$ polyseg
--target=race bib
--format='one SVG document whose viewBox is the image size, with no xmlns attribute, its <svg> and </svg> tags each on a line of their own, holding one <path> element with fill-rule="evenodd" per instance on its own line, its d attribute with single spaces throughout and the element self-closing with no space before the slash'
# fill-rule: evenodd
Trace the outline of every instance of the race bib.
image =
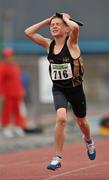
<svg viewBox="0 0 109 180">
<path fill-rule="evenodd" d="M 51 76 L 52 80 L 64 80 L 72 78 L 72 73 L 71 64 L 70 63 L 66 63 L 64 64 L 51 64 Z"/>
</svg>

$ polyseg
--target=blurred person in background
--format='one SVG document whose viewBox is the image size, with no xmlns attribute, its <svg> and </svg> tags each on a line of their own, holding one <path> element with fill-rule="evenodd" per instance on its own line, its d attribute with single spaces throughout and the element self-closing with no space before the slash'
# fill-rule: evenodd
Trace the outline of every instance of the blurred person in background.
<svg viewBox="0 0 109 180">
<path fill-rule="evenodd" d="M 12 48 L 4 48 L 3 51 L 3 60 L 1 61 L 0 68 L 0 97 L 2 101 L 1 114 L 1 125 L 3 129 L 3 135 L 7 137 L 14 137 L 14 135 L 23 136 L 24 136 L 24 133 L 23 128 L 26 128 L 27 126 L 27 121 L 20 113 L 20 104 L 23 100 L 24 95 L 25 93 L 24 88 L 22 84 L 21 77 L 21 73 L 19 65 L 15 62 L 14 57 L 14 52 Z"/>
<path fill-rule="evenodd" d="M 109 116 L 105 116 L 101 118 L 99 125 L 99 135 L 105 136 L 109 136 Z"/>
<path fill-rule="evenodd" d="M 56 119 L 55 136 L 55 155 L 53 159 L 46 168 L 54 170 L 61 167 L 62 155 L 64 141 L 65 135 L 65 128 L 67 121 L 67 103 L 70 102 L 78 124 L 83 134 L 85 143 L 87 148 L 87 153 L 90 160 L 94 160 L 96 156 L 96 152 L 93 140 L 91 136 L 89 124 L 86 117 L 86 101 L 84 92 L 82 84 L 83 68 L 83 64 L 80 51 L 78 44 L 79 28 L 78 24 L 71 20 L 70 19 L 70 15 L 65 13 L 59 14 L 59 13 L 55 15 L 29 27 L 25 30 L 25 34 L 33 41 L 37 44 L 47 49 L 48 55 L 49 67 L 49 71 L 53 84 L 53 89 L 52 89 L 56 111 L 56 115 L 57 115 Z M 37 31 L 48 25 L 50 26 L 50 31 L 53 39 L 46 38 L 39 34 Z"/>
</svg>

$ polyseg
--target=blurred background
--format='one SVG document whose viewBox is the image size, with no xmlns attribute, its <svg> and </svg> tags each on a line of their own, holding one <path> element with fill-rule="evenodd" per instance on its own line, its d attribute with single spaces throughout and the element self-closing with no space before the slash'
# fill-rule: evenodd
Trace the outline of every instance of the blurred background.
<svg viewBox="0 0 109 180">
<path fill-rule="evenodd" d="M 56 12 L 66 12 L 70 14 L 73 19 L 81 21 L 84 25 L 84 26 L 80 28 L 80 34 L 79 43 L 82 55 L 84 59 L 85 68 L 84 81 L 84 87 L 87 99 L 87 108 L 89 123 L 90 123 L 93 136 L 100 137 L 108 137 L 109 133 L 109 118 L 108 120 L 109 112 L 108 108 L 109 106 L 109 38 L 109 25 L 108 21 L 109 13 L 108 9 L 109 5 L 109 1 L 95 0 L 90 1 L 68 0 L 70 1 L 62 0 L 57 0 L 53 1 L 49 0 L 43 1 L 44 0 L 37 1 L 39 0 L 21 0 L 17 1 L 11 0 L 0 0 L 0 59 L 2 59 L 2 49 L 6 47 L 13 47 L 15 54 L 15 59 L 20 66 L 22 71 L 24 80 L 26 84 L 27 92 L 25 100 L 26 108 L 26 113 L 24 108 L 22 106 L 22 113 L 26 114 L 31 131 L 26 132 L 28 137 L 30 138 L 29 141 L 34 142 L 34 146 L 51 145 L 53 141 L 53 129 L 55 122 L 55 113 L 51 91 L 52 84 L 49 77 L 48 72 L 48 63 L 46 57 L 46 51 L 42 48 L 32 42 L 25 36 L 24 31 L 27 27 L 35 23 L 51 16 Z M 68 125 L 67 142 L 72 142 L 78 139 L 80 140 L 80 133 L 75 123 L 73 115 L 69 105 L 69 112 L 68 110 L 69 120 Z M 100 127 L 104 124 L 100 122 L 107 118 L 108 125 L 106 125 L 106 130 L 101 131 Z M 48 27 L 42 30 L 41 32 L 45 37 L 50 37 L 49 31 Z M 23 141 L 22 139 L 17 139 L 16 142 L 21 143 L 19 147 L 22 147 Z M 5 144 L 3 144 L 9 150 L 12 148 Z M 9 142 L 5 139 L 3 139 L 2 143 L 6 141 Z M 1 152 L 6 150 L 5 149 L 1 149 Z M 24 142 L 28 142 L 27 138 Z M 19 146 L 19 144 L 17 144 L 17 149 Z M 14 145 L 12 140 L 12 145 Z M 24 146 L 27 148 L 27 145 Z"/>
</svg>

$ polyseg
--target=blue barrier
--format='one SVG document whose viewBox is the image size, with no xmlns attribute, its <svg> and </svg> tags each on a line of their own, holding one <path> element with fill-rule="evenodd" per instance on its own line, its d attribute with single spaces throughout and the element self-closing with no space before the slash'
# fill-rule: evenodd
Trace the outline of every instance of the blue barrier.
<svg viewBox="0 0 109 180">
<path fill-rule="evenodd" d="M 6 47 L 10 47 L 14 48 L 15 52 L 18 53 L 36 53 L 38 55 L 45 55 L 46 53 L 46 49 L 43 48 L 39 46 L 32 42 L 26 41 L 18 41 L 11 43 L 5 42 L 3 46 Z M 80 41 L 79 43 L 81 51 L 81 52 L 86 54 L 89 53 L 109 53 L 109 40 L 97 40 L 99 41 L 91 40 L 88 40 L 84 41 Z"/>
</svg>

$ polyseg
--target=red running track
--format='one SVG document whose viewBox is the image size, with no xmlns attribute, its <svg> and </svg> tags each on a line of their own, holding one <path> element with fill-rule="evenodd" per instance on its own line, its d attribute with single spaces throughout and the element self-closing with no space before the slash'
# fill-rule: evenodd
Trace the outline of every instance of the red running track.
<svg viewBox="0 0 109 180">
<path fill-rule="evenodd" d="M 62 167 L 59 169 L 55 171 L 47 170 L 46 167 L 49 162 L 53 156 L 54 152 L 53 148 L 45 148 L 41 149 L 29 150 L 21 152 L 12 153 L 4 154 L 0 154 L 0 180 L 109 180 L 109 141 L 107 140 L 96 140 L 97 158 L 93 161 L 89 160 L 86 153 L 86 149 L 84 143 L 79 143 L 67 145 L 65 145 L 63 155 L 63 160 Z"/>
</svg>

